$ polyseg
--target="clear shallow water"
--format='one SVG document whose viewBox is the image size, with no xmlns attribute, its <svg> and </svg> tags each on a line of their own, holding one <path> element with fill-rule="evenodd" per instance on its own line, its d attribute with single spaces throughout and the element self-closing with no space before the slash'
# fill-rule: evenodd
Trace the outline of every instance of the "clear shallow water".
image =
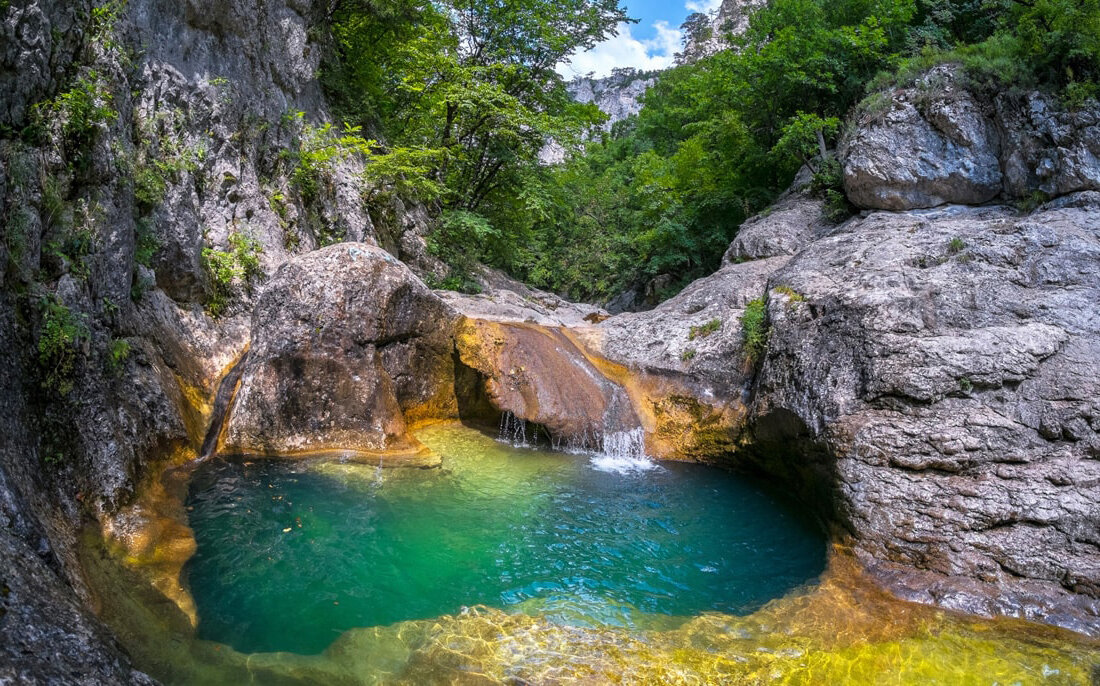
<svg viewBox="0 0 1100 686">
<path fill-rule="evenodd" d="M 227 644 L 243 652 L 320 653 L 347 629 L 438 617 L 477 604 L 538 615 L 572 627 L 669 628 L 708 610 L 742 615 L 813 579 L 825 569 L 826 544 L 820 533 L 749 481 L 711 469 L 673 464 L 625 473 L 600 469 L 590 458 L 513 448 L 468 429 L 447 426 L 424 430 L 418 437 L 445 458 L 443 470 L 377 470 L 370 467 L 317 462 L 211 461 L 194 474 L 187 503 L 199 550 L 185 568 L 200 617 L 199 637 Z"/>
</svg>

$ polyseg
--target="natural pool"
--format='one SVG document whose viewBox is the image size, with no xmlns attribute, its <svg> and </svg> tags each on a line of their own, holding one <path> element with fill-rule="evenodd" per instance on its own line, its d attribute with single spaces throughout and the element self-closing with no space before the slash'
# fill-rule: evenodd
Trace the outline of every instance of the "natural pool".
<svg viewBox="0 0 1100 686">
<path fill-rule="evenodd" d="M 131 543 L 122 549 L 89 530 L 82 560 L 102 615 L 130 652 L 137 666 L 167 684 L 588 684 L 798 684 L 1089 685 L 1100 676 L 1099 644 L 1079 635 L 1013 620 L 983 620 L 897 600 L 866 579 L 855 560 L 755 484 L 716 470 L 677 464 L 652 465 L 511 448 L 459 425 L 424 428 L 417 436 L 445 457 L 444 470 L 388 470 L 330 461 L 222 460 L 170 470 L 148 487 L 131 521 Z M 172 562 L 188 560 L 181 589 Z M 192 625 L 191 594 L 198 605 L 198 627 Z M 194 525 L 197 551 L 184 524 Z"/>
<path fill-rule="evenodd" d="M 813 526 L 745 479 L 699 466 L 596 458 L 511 447 L 469 429 L 451 426 L 426 429 L 419 438 L 445 458 L 442 470 L 369 470 L 362 466 L 303 462 L 222 460 L 209 462 L 194 475 L 187 504 L 198 547 L 186 569 L 199 614 L 199 636 L 248 652 L 320 653 L 345 630 L 450 615 L 472 604 L 535 613 L 563 624 L 584 627 L 671 628 L 703 612 L 746 614 L 818 576 L 825 568 L 826 540 Z"/>
</svg>

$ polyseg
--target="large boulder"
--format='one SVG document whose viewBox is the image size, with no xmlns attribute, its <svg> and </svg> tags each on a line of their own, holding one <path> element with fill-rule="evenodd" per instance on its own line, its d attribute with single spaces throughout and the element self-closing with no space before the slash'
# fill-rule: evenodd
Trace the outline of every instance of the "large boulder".
<svg viewBox="0 0 1100 686">
<path fill-rule="evenodd" d="M 245 362 L 240 387 L 227 423 L 223 449 L 228 452 L 271 455 L 336 452 L 373 460 L 384 459 L 385 454 L 401 456 L 423 454 L 422 446 L 409 434 L 409 423 L 418 418 L 456 416 L 451 335 L 455 315 L 410 270 L 380 248 L 364 244 L 339 244 L 289 261 L 276 274 L 257 304 L 253 317 L 251 347 Z"/>
<path fill-rule="evenodd" d="M 926 74 L 914 87 L 901 90 L 887 97 L 883 112 L 865 113 L 856 132 L 845 140 L 841 150 L 845 191 L 852 202 L 860 207 L 893 210 L 933 207 L 947 203 L 980 204 L 994 199 L 1001 193 L 1002 181 L 997 134 L 972 95 L 961 87 L 952 69 L 943 67 Z"/>
<path fill-rule="evenodd" d="M 1002 196 L 1032 205 L 1036 199 L 1055 197 L 1075 192 L 1100 190 L 1100 108 L 1095 101 L 1079 109 L 1068 110 L 1051 95 L 1038 92 L 979 94 L 969 89 L 965 76 L 953 65 L 944 65 L 930 70 L 909 87 L 877 94 L 865 103 L 853 131 L 840 145 L 845 190 L 853 204 L 869 209 L 904 210 L 935 207 L 945 204 L 981 204 Z"/>
<path fill-rule="evenodd" d="M 977 612 L 1037 618 L 1096 635 L 1100 632 L 1100 364 L 1100 195 L 1086 194 L 1057 201 L 1026 217 L 1004 208 L 962 208 L 911 214 L 877 213 L 845 225 L 844 231 L 813 243 L 771 276 L 769 349 L 759 372 L 752 409 L 758 453 L 766 467 L 781 472 L 808 460 L 826 461 L 834 516 L 861 555 L 892 586 L 907 597 Z M 795 290 L 800 300 L 776 296 L 779 285 Z"/>
</svg>

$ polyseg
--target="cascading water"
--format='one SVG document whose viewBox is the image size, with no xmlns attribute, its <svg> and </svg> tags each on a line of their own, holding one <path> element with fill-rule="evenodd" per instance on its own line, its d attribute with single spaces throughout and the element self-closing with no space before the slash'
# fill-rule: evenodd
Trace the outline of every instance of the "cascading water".
<svg viewBox="0 0 1100 686">
<path fill-rule="evenodd" d="M 604 417 L 602 427 L 583 430 L 579 433 L 565 437 L 549 435 L 549 444 L 554 451 L 590 456 L 593 467 L 601 471 L 625 473 L 651 470 L 658 466 L 646 453 L 644 429 L 640 426 L 625 394 L 621 389 L 616 389 Z M 511 412 L 504 412 L 501 418 L 498 440 L 517 448 L 532 448 L 538 444 L 538 425 L 529 427 L 527 421 L 517 417 Z"/>
<path fill-rule="evenodd" d="M 220 436 L 241 379 L 248 356 L 247 350 L 220 382 L 215 398 L 210 425 L 204 438 L 199 457 L 202 462 L 212 457 L 217 449 Z"/>
</svg>

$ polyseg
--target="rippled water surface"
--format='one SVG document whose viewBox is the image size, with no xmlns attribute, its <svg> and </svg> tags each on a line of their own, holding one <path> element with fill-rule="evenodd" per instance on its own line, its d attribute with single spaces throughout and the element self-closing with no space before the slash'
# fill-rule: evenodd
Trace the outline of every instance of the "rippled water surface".
<svg viewBox="0 0 1100 686">
<path fill-rule="evenodd" d="M 211 461 L 193 479 L 187 505 L 199 548 L 186 569 L 198 609 L 200 637 L 230 645 L 243 652 L 320 653 L 348 628 L 381 626 L 457 613 L 467 606 L 480 605 L 535 614 L 567 627 L 672 628 L 705 611 L 743 614 L 817 577 L 825 567 L 825 539 L 808 523 L 751 482 L 713 469 L 674 464 L 623 473 L 591 458 L 514 448 L 462 427 L 437 427 L 423 431 L 419 438 L 445 458 L 443 470 L 386 470 L 327 462 Z"/>
</svg>

